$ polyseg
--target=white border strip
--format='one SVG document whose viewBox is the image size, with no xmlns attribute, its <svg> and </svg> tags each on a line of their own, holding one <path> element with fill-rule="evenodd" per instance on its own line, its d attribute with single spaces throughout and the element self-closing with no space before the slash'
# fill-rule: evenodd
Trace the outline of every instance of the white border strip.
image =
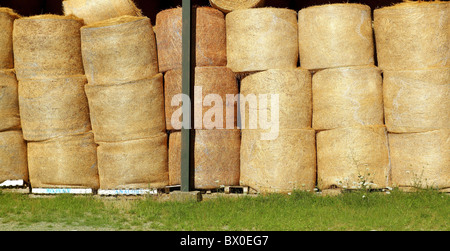
<svg viewBox="0 0 450 251">
<path fill-rule="evenodd" d="M 25 184 L 24 180 L 7 180 L 2 183 L 0 183 L 0 187 L 23 187 Z"/>
<path fill-rule="evenodd" d="M 93 190 L 92 189 L 88 189 L 68 188 L 32 188 L 32 194 L 50 194 L 48 195 L 55 194 L 93 194 Z"/>
<path fill-rule="evenodd" d="M 145 195 L 149 194 L 154 195 L 158 194 L 158 190 L 156 189 L 124 189 L 104 190 L 100 190 L 102 189 L 98 190 L 98 195 L 112 196 L 121 195 Z"/>
</svg>

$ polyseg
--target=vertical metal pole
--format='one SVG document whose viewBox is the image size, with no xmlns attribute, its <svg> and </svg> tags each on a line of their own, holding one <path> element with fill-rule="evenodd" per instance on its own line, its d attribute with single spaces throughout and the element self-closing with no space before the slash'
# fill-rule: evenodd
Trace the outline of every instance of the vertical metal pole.
<svg viewBox="0 0 450 251">
<path fill-rule="evenodd" d="M 194 128 L 193 113 L 194 101 L 194 85 L 195 63 L 195 41 L 196 13 L 192 6 L 191 0 L 183 0 L 182 3 L 182 93 L 186 96 L 190 98 L 190 106 L 188 106 L 183 103 L 183 114 L 189 114 L 189 124 L 183 121 L 183 125 L 189 125 L 189 128 L 182 127 L 181 133 L 182 137 L 181 142 L 181 191 L 186 192 L 191 191 L 194 187 Z"/>
</svg>

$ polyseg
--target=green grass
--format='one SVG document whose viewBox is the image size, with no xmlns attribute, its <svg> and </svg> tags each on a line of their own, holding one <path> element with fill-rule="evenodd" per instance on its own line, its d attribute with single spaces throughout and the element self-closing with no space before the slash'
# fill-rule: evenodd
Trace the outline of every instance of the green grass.
<svg viewBox="0 0 450 251">
<path fill-rule="evenodd" d="M 232 198 L 223 197 L 198 203 L 194 202 L 158 202 L 150 197 L 136 200 L 118 199 L 103 199 L 90 196 L 82 197 L 66 195 L 46 198 L 30 198 L 26 195 L 0 193 L 0 230 L 249 230 L 278 231 L 291 230 L 295 231 L 314 230 L 414 230 L 449 230 L 450 196 L 430 190 L 413 193 L 406 193 L 394 190 L 391 194 L 358 192 L 346 193 L 336 197 L 323 197 L 304 192 L 296 192 L 291 195 L 274 194 L 265 196 Z"/>
</svg>

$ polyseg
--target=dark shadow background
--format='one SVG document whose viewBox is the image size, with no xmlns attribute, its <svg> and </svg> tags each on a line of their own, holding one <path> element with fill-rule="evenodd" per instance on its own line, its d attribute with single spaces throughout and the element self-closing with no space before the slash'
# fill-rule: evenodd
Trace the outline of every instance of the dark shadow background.
<svg viewBox="0 0 450 251">
<path fill-rule="evenodd" d="M 62 14 L 62 0 L 0 0 L 0 7 L 7 7 L 11 8 L 21 15 L 24 16 L 29 16 L 48 13 L 55 14 Z M 266 6 L 288 8 L 298 10 L 309 6 L 332 3 L 340 3 L 345 2 L 366 4 L 371 6 L 372 10 L 379 7 L 387 6 L 403 1 L 399 0 L 361 0 L 357 1 L 351 0 L 266 0 Z M 175 7 L 181 5 L 182 0 L 134 0 L 137 6 L 142 10 L 144 15 L 149 17 L 154 22 L 157 13 L 162 10 Z M 192 0 L 193 4 L 200 6 L 210 6 L 209 1 L 207 0 Z"/>
</svg>

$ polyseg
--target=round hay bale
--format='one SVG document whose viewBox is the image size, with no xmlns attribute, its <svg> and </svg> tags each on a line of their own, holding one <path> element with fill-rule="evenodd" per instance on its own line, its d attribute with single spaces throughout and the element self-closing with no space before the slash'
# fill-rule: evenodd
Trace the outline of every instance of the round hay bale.
<svg viewBox="0 0 450 251">
<path fill-rule="evenodd" d="M 135 16 L 142 16 L 141 12 L 135 5 L 132 0 L 66 0 L 62 2 L 65 15 L 73 15 L 83 19 L 86 24 L 90 24 L 95 22 L 102 21 L 108 19 L 126 15 Z"/>
<path fill-rule="evenodd" d="M 361 65 L 370 65 L 374 64 L 374 48 L 372 24 L 371 9 L 369 6 L 360 4 L 332 4 L 308 7 L 299 11 L 298 18 L 300 63 L 302 67 L 312 70 L 337 67 Z"/>
<path fill-rule="evenodd" d="M 271 69 L 293 69 L 297 67 L 298 57 L 298 47 L 297 16 L 295 11 L 287 9 L 277 8 L 256 8 L 252 9 L 244 9 L 231 12 L 226 16 L 226 32 L 228 67 L 235 72 L 242 72 L 259 71 Z"/>
<path fill-rule="evenodd" d="M 10 69 L 14 68 L 13 49 L 13 42 L 12 37 L 14 20 L 21 17 L 12 10 L 12 9 L 0 7 L 0 69 Z"/>
<path fill-rule="evenodd" d="M 164 105 L 163 78 L 161 73 L 152 78 L 122 84 L 108 85 L 86 85 L 85 88 L 89 104 L 91 121 L 93 131 L 96 142 L 102 142 L 121 141 L 147 138 L 165 131 Z"/>
<path fill-rule="evenodd" d="M 88 188 L 97 189 L 99 186 L 99 181 L 97 165 L 97 157 L 96 152 L 97 146 L 94 142 L 94 138 L 92 132 L 87 133 L 55 138 L 50 140 L 39 142 L 28 142 L 28 161 L 30 182 L 32 187 L 37 188 Z"/>
<path fill-rule="evenodd" d="M 0 131 L 15 129 L 20 129 L 20 120 L 18 98 L 18 85 L 14 71 L 15 70 L 0 70 Z"/>
<path fill-rule="evenodd" d="M 241 159 L 241 169 L 240 184 L 244 186 L 248 186 L 262 193 L 288 193 L 294 190 L 307 190 L 311 191 L 315 188 L 316 174 L 315 130 L 310 129 L 281 129 L 277 138 L 273 140 L 261 140 L 262 130 L 242 130 Z"/>
<path fill-rule="evenodd" d="M 225 67 L 196 67 L 195 72 L 195 89 L 201 87 L 201 97 L 199 92 L 195 95 L 194 104 L 194 125 L 195 129 L 221 129 L 225 128 L 230 129 L 236 128 L 237 122 L 237 104 L 227 99 L 227 94 L 231 95 L 237 99 L 238 87 L 235 75 L 231 70 Z M 182 93 L 182 69 L 168 71 L 165 75 L 165 99 L 166 127 L 168 130 L 181 129 L 181 96 L 175 96 Z M 222 121 L 216 116 L 220 116 L 222 112 Z M 217 103 L 213 100 L 222 101 L 222 103 Z M 172 107 L 172 103 L 177 105 Z M 201 113 L 199 110 L 201 107 Z"/>
<path fill-rule="evenodd" d="M 364 125 L 380 125 L 384 124 L 383 104 L 383 92 L 381 71 L 377 68 L 373 66 L 359 66 L 357 67 L 347 67 L 322 70 L 314 74 L 312 82 L 313 96 L 313 128 L 316 130 L 321 130 Z"/>
<path fill-rule="evenodd" d="M 264 6 L 264 0 L 209 0 L 211 6 L 220 10 L 225 13 L 228 13 L 235 10 L 242 9 L 246 9 L 251 8 L 260 7 Z"/>
<path fill-rule="evenodd" d="M 350 189 L 373 188 L 384 188 L 388 186 L 389 172 L 389 152 L 388 147 L 387 132 L 385 126 L 363 126 L 359 127 L 350 127 L 318 132 L 317 137 L 317 164 L 318 176 L 317 180 L 319 189 L 342 188 Z"/>
<path fill-rule="evenodd" d="M 407 1 L 407 2 L 388 7 L 381 8 L 374 11 L 374 24 L 378 62 L 379 67 L 383 70 L 396 70 L 419 69 L 434 67 L 450 66 L 450 54 L 449 27 L 450 29 L 449 16 L 450 2 L 430 1 L 431 2 L 419 1 L 420 2 Z"/>
<path fill-rule="evenodd" d="M 7 180 L 23 180 L 28 183 L 28 176 L 27 153 L 27 145 L 23 138 L 21 131 L 8 131 L 6 132 L 0 132 L 0 183 L 1 183 Z"/>
<path fill-rule="evenodd" d="M 389 134 L 390 157 L 392 169 L 392 186 L 396 187 L 437 188 L 441 189 L 450 188 L 450 130 L 445 129 L 419 133 Z"/>
<path fill-rule="evenodd" d="M 138 189 L 163 188 L 168 185 L 167 133 L 161 133 L 154 137 L 143 139 L 118 142 L 99 143 L 98 152 L 99 171 L 100 181 L 100 189 Z"/>
<path fill-rule="evenodd" d="M 84 75 L 79 75 L 58 79 L 26 80 L 20 81 L 18 90 L 19 96 L 19 104 L 22 128 L 25 139 L 31 141 L 41 141 L 56 137 L 69 135 L 87 132 L 91 130 L 88 102 L 84 89 L 86 83 L 86 79 Z"/>
<path fill-rule="evenodd" d="M 54 15 L 42 15 L 18 19 L 14 23 L 13 39 L 14 49 L 14 56 L 15 68 L 18 80 L 51 78 L 74 75 L 82 75 L 84 72 L 81 54 L 81 49 L 80 29 L 83 24 L 81 20 L 71 16 L 67 17 Z"/>
<path fill-rule="evenodd" d="M 226 34 L 224 14 L 216 9 L 208 7 L 200 7 L 196 9 L 196 66 L 225 66 L 227 62 L 226 45 Z M 164 72 L 182 67 L 182 8 L 174 8 L 159 12 L 156 17 L 156 25 L 154 28 L 156 36 L 159 64 L 159 71 Z"/>
<path fill-rule="evenodd" d="M 194 160 L 195 164 L 194 184 L 196 189 L 216 189 L 222 186 L 230 186 L 239 185 L 240 167 L 240 146 L 241 142 L 240 135 L 240 130 L 195 130 Z M 169 137 L 169 185 L 176 185 L 181 183 L 181 132 L 172 132 Z"/>
<path fill-rule="evenodd" d="M 241 129 L 259 129 L 263 128 L 259 120 L 261 113 L 266 113 L 268 120 L 274 118 L 270 118 L 272 113 L 276 114 L 278 111 L 279 119 L 279 129 L 296 129 L 311 128 L 312 110 L 312 98 L 311 75 L 308 70 L 298 68 L 296 69 L 273 69 L 253 74 L 245 78 L 241 82 L 241 91 L 240 93 L 247 102 L 245 104 L 245 110 L 241 110 L 241 120 L 246 123 Z M 255 95 L 257 99 L 257 107 L 250 109 L 251 95 Z M 276 97 L 272 95 L 278 95 L 279 101 L 278 107 L 274 107 L 272 112 L 272 99 Z M 258 116 L 254 117 L 259 119 L 256 121 L 250 121 L 251 116 L 250 112 L 255 112 Z M 267 104 L 261 103 L 262 97 L 267 97 Z M 241 100 L 241 105 L 245 101 Z M 266 94 L 268 96 L 260 96 Z"/>
<path fill-rule="evenodd" d="M 95 23 L 81 28 L 82 54 L 85 73 L 89 84 L 95 85 L 123 83 L 143 79 L 150 78 L 159 72 L 155 36 L 149 18 L 144 17 L 123 16 Z"/>
<path fill-rule="evenodd" d="M 384 71 L 384 104 L 386 125 L 389 132 L 403 133 L 406 132 L 422 132 L 437 129 L 446 128 L 450 128 L 450 67 L 438 68 L 422 70 Z"/>
</svg>

